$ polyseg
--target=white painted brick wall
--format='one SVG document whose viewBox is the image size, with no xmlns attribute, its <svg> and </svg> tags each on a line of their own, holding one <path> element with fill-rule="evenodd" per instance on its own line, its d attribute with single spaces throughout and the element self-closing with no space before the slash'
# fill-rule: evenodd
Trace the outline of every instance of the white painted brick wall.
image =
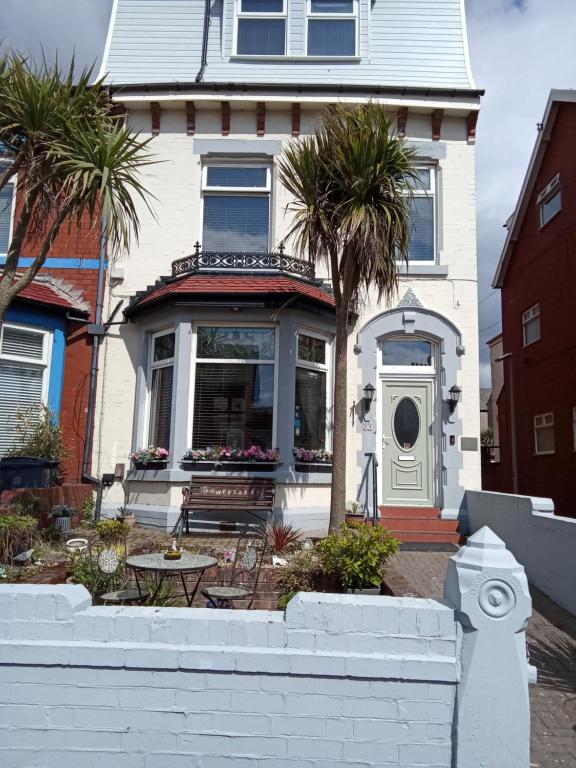
<svg viewBox="0 0 576 768">
<path fill-rule="evenodd" d="M 105 768 L 160 768 L 164 766 L 213 768 L 326 768 L 427 765 L 442 768 L 451 766 L 451 735 L 458 667 L 457 645 L 458 629 L 452 608 L 436 601 L 401 598 L 301 594 L 291 602 L 285 615 L 279 612 L 194 609 L 92 607 L 87 591 L 77 586 L 13 586 L 0 586 L 0 765 L 4 768 Z"/>
</svg>

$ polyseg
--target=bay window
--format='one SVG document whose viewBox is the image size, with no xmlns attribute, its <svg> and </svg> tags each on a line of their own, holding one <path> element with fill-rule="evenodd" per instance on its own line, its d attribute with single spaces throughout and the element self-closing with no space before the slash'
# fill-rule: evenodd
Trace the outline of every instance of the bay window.
<svg viewBox="0 0 576 768">
<path fill-rule="evenodd" d="M 165 331 L 152 335 L 152 351 L 150 367 L 150 401 L 149 416 L 148 445 L 169 450 L 171 431 L 175 338 L 175 333 L 171 331 Z"/>
<path fill-rule="evenodd" d="M 198 449 L 219 445 L 245 449 L 255 445 L 264 448 L 273 448 L 273 438 L 276 339 L 274 327 L 251 327 L 197 326 L 192 447 Z"/>
<path fill-rule="evenodd" d="M 0 191 L 0 255 L 6 255 L 10 244 L 12 230 L 12 225 L 15 191 L 15 184 L 9 181 Z M 0 176 L 6 169 L 6 165 L 0 162 Z"/>
<path fill-rule="evenodd" d="M 286 0 L 236 0 L 237 17 L 236 22 L 236 51 L 237 55 L 257 56 L 282 55 L 286 54 Z"/>
<path fill-rule="evenodd" d="M 47 331 L 4 322 L 1 330 L 0 341 L 0 455 L 4 454 L 12 448 L 15 440 L 15 415 L 18 410 L 26 410 L 48 403 L 49 365 L 52 335 Z M 40 418 L 40 408 L 37 414 Z"/>
<path fill-rule="evenodd" d="M 419 179 L 415 186 L 410 207 L 412 227 L 408 256 L 409 262 L 428 263 L 434 263 L 436 254 L 436 176 L 434 168 L 418 168 Z"/>
<path fill-rule="evenodd" d="M 294 429 L 294 447 L 312 450 L 326 449 L 327 419 L 328 365 L 328 344 L 326 340 L 308 332 L 298 333 L 298 346 L 296 376 Z"/>
<path fill-rule="evenodd" d="M 208 165 L 203 168 L 203 227 L 202 246 L 204 252 L 216 251 L 221 252 L 267 252 L 269 249 L 271 169 L 265 166 L 217 165 Z"/>
<path fill-rule="evenodd" d="M 307 0 L 308 6 L 307 35 L 307 52 L 308 56 L 351 57 L 357 54 L 357 30 L 358 0 Z"/>
</svg>

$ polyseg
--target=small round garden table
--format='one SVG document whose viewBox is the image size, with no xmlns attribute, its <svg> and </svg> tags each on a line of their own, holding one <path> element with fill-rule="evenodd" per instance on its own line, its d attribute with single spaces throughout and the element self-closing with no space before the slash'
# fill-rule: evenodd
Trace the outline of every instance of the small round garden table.
<svg viewBox="0 0 576 768">
<path fill-rule="evenodd" d="M 152 604 L 159 593 L 163 583 L 166 578 L 180 579 L 188 607 L 192 605 L 205 570 L 216 565 L 218 561 L 212 557 L 184 552 L 179 560 L 166 560 L 163 553 L 151 553 L 129 557 L 126 561 L 126 566 L 133 571 L 138 591 L 144 601 L 147 590 L 142 587 L 139 578 L 145 573 L 154 573 L 159 577 L 150 600 Z M 193 574 L 199 574 L 191 590 L 188 578 Z"/>
</svg>

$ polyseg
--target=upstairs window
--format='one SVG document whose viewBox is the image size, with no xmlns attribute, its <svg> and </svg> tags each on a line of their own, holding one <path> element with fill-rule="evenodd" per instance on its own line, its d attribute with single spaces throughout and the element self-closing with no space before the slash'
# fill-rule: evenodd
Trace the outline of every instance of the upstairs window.
<svg viewBox="0 0 576 768">
<path fill-rule="evenodd" d="M 562 199 L 560 187 L 560 175 L 558 173 L 539 194 L 537 200 L 539 208 L 539 220 L 540 228 L 544 227 L 552 218 L 561 211 L 562 205 Z"/>
<path fill-rule="evenodd" d="M 546 413 L 534 417 L 534 434 L 535 454 L 540 455 L 547 454 L 551 454 L 555 452 L 554 413 Z"/>
<path fill-rule="evenodd" d="M 271 172 L 269 167 L 245 166 L 215 166 L 203 167 L 203 202 L 204 208 L 202 246 L 204 252 L 267 252 L 269 248 L 269 233 Z"/>
<path fill-rule="evenodd" d="M 150 366 L 150 402 L 148 440 L 149 446 L 160 447 L 169 450 L 171 430 L 175 335 L 173 331 L 157 333 L 152 338 L 152 358 Z"/>
<path fill-rule="evenodd" d="M 6 255 L 9 247 L 12 233 L 13 213 L 15 194 L 15 184 L 9 181 L 0 191 L 0 255 Z M 0 162 L 0 175 L 6 171 L 6 165 Z"/>
<path fill-rule="evenodd" d="M 240 55 L 271 56 L 284 55 L 286 51 L 286 0 L 236 0 L 237 4 L 236 54 Z"/>
<path fill-rule="evenodd" d="M 540 327 L 540 309 L 539 304 L 537 304 L 527 310 L 522 315 L 523 339 L 523 346 L 525 347 L 539 340 L 541 336 Z"/>
<path fill-rule="evenodd" d="M 410 262 L 427 263 L 434 263 L 436 255 L 436 174 L 434 168 L 418 168 L 419 179 L 414 187 L 410 213 L 412 226 L 408 258 Z"/>
<path fill-rule="evenodd" d="M 294 447 L 312 450 L 325 449 L 327 432 L 327 408 L 329 349 L 327 339 L 305 332 L 298 334 L 298 357 L 296 371 L 295 407 L 294 428 Z"/>
<path fill-rule="evenodd" d="M 357 34 L 358 0 L 307 0 L 308 8 L 307 33 L 307 54 L 311 56 L 330 57 L 334 56 L 351 57 L 357 54 Z"/>
</svg>

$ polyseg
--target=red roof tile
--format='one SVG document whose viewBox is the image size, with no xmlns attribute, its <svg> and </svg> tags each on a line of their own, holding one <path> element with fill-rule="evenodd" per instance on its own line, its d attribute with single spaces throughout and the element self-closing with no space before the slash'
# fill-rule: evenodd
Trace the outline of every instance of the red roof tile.
<svg viewBox="0 0 576 768">
<path fill-rule="evenodd" d="M 298 294 L 323 303 L 331 307 L 334 307 L 334 297 L 320 286 L 282 275 L 276 276 L 263 275 L 253 276 L 208 275 L 189 275 L 181 278 L 152 291 L 137 301 L 131 308 L 131 312 L 137 311 L 141 307 L 178 294 L 203 294 L 207 295 L 222 294 Z"/>
<path fill-rule="evenodd" d="M 33 282 L 17 295 L 17 299 L 26 300 L 46 305 L 57 307 L 68 310 L 83 311 L 78 309 L 77 305 L 56 291 L 52 286 L 47 283 L 43 283 Z"/>
</svg>

